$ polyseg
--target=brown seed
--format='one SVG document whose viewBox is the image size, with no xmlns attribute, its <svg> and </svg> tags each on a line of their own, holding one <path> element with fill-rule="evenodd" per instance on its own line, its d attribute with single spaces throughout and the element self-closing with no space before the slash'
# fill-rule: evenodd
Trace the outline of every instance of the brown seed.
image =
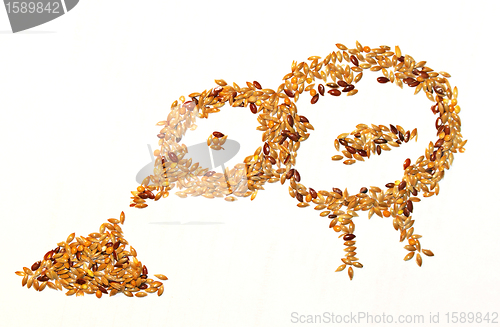
<svg viewBox="0 0 500 327">
<path fill-rule="evenodd" d="M 257 107 L 254 103 L 250 103 L 249 107 L 251 112 L 254 114 L 256 114 L 258 112 L 258 108 Z"/>
<path fill-rule="evenodd" d="M 377 80 L 379 83 L 386 83 L 390 81 L 388 78 L 384 77 L 378 77 Z"/>
<path fill-rule="evenodd" d="M 304 116 L 299 116 L 300 120 L 300 122 L 305 123 L 309 123 L 309 120 Z"/>
<path fill-rule="evenodd" d="M 393 183 L 388 183 L 384 186 L 388 188 L 393 188 L 395 184 Z"/>
<path fill-rule="evenodd" d="M 263 148 L 263 151 L 266 156 L 269 155 L 270 151 L 270 148 L 268 143 L 266 141 Z"/>
<path fill-rule="evenodd" d="M 220 132 L 216 131 L 215 131 L 211 134 L 214 136 L 218 138 L 220 138 L 224 137 L 224 134 Z"/>
<path fill-rule="evenodd" d="M 41 282 L 45 282 L 50 280 L 50 278 L 45 275 L 41 276 L 36 279 Z"/>
<path fill-rule="evenodd" d="M 420 77 L 423 77 L 421 78 L 425 79 L 429 78 L 429 76 L 426 72 L 422 71 L 417 72 L 419 73 Z"/>
<path fill-rule="evenodd" d="M 294 98 L 294 94 L 295 96 L 294 92 L 291 91 L 287 89 L 284 90 L 284 91 L 286 95 L 290 97 L 290 98 Z"/>
<path fill-rule="evenodd" d="M 321 96 L 324 96 L 325 90 L 324 86 L 321 84 L 319 84 L 318 87 L 318 91 Z"/>
<path fill-rule="evenodd" d="M 350 146 L 346 146 L 346 150 L 350 153 L 352 154 L 356 153 L 356 149 L 354 149 L 354 148 Z"/>
<path fill-rule="evenodd" d="M 339 96 L 341 95 L 341 91 L 337 89 L 332 89 L 328 91 L 329 94 L 333 96 Z"/>
<path fill-rule="evenodd" d="M 300 174 L 299 173 L 297 170 L 294 170 L 294 177 L 296 182 L 300 182 L 301 178 Z"/>
<path fill-rule="evenodd" d="M 310 193 L 312 198 L 315 199 L 317 198 L 317 193 L 314 189 L 310 188 L 309 189 L 309 193 Z"/>
<path fill-rule="evenodd" d="M 259 82 L 255 81 L 254 80 L 253 84 L 257 89 L 261 90 L 262 88 L 262 87 Z"/>
<path fill-rule="evenodd" d="M 168 155 L 171 161 L 175 163 L 179 162 L 178 161 L 178 158 L 174 152 L 169 152 Z"/>
<path fill-rule="evenodd" d="M 400 132 L 402 131 L 398 131 L 399 140 L 402 142 L 404 141 L 404 137 L 403 133 Z"/>
<path fill-rule="evenodd" d="M 286 118 L 288 123 L 292 128 L 294 124 L 294 121 L 291 115 L 289 113 Z"/>
<path fill-rule="evenodd" d="M 411 212 L 413 212 L 413 202 L 411 200 L 407 200 L 406 204 L 406 208 Z"/>
<path fill-rule="evenodd" d="M 359 66 L 359 62 L 357 58 L 353 55 L 350 56 L 350 60 L 355 66 Z"/>
<path fill-rule="evenodd" d="M 300 134 L 296 133 L 289 133 L 287 134 L 288 138 L 290 138 L 292 141 L 297 142 L 300 138 Z"/>
<path fill-rule="evenodd" d="M 192 111 L 196 106 L 197 102 L 198 103 L 197 99 L 194 99 L 194 101 L 188 101 L 183 104 L 183 108 L 184 106 L 188 111 Z"/>
<path fill-rule="evenodd" d="M 34 271 L 35 271 L 40 267 L 41 261 L 39 261 L 35 262 L 31 267 L 31 270 Z"/>
<path fill-rule="evenodd" d="M 404 142 L 407 143 L 410 139 L 410 135 L 411 137 L 410 131 L 407 131 L 404 136 Z"/>
<path fill-rule="evenodd" d="M 380 145 L 377 145 L 376 150 L 377 154 L 380 155 L 381 153 L 381 149 Z"/>
<path fill-rule="evenodd" d="M 391 124 L 390 125 L 390 129 L 393 134 L 398 135 L 399 133 L 398 129 L 394 126 Z"/>
<path fill-rule="evenodd" d="M 348 241 L 353 240 L 356 236 L 353 234 L 346 234 L 347 235 L 344 235 L 343 239 L 345 240 L 343 241 Z"/>
<path fill-rule="evenodd" d="M 272 165 L 275 165 L 276 164 L 276 160 L 271 156 L 267 156 L 266 158 L 270 161 Z"/>
<path fill-rule="evenodd" d="M 401 181 L 403 182 L 400 182 L 398 186 L 398 190 L 400 191 L 404 190 L 407 184 L 406 181 Z"/>
<path fill-rule="evenodd" d="M 408 169 L 409 165 L 410 167 L 411 161 L 408 157 L 404 162 L 403 168 L 405 171 L 407 167 Z"/>
<path fill-rule="evenodd" d="M 357 150 L 357 152 L 360 156 L 365 157 L 367 157 L 367 152 L 364 150 Z"/>
<path fill-rule="evenodd" d="M 44 256 L 44 260 L 49 260 L 47 259 L 52 258 L 52 256 L 54 253 L 54 251 L 52 250 L 48 251 Z"/>
<path fill-rule="evenodd" d="M 342 92 L 349 92 L 353 90 L 354 90 L 354 85 L 348 85 L 344 88 L 343 88 Z"/>
<path fill-rule="evenodd" d="M 338 86 L 345 88 L 346 87 L 349 85 L 348 83 L 342 80 L 338 80 L 340 81 L 337 81 Z"/>
<path fill-rule="evenodd" d="M 362 187 L 359 192 L 362 193 L 367 193 L 368 191 L 369 190 L 365 187 Z"/>
<path fill-rule="evenodd" d="M 319 99 L 319 95 L 317 94 L 313 96 L 311 100 L 311 104 L 313 104 L 317 103 Z"/>
<path fill-rule="evenodd" d="M 301 194 L 297 192 L 296 197 L 296 198 L 299 202 L 303 202 L 303 198 L 302 194 Z"/>
</svg>

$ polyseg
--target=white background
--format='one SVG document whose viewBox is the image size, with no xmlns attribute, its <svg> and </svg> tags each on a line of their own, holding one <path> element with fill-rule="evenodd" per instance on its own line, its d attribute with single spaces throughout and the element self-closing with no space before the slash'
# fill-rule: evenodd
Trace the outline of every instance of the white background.
<svg viewBox="0 0 500 327">
<path fill-rule="evenodd" d="M 242 2 L 230 1 L 208 2 L 81 1 L 73 10 L 58 19 L 25 32 L 11 34 L 6 13 L 0 9 L 0 62 L 1 214 L 0 326 L 294 326 L 291 314 L 308 315 L 364 313 L 374 315 L 423 315 L 427 324 L 431 313 L 440 315 L 440 325 L 446 326 L 446 312 L 500 313 L 498 179 L 498 101 L 496 39 L 499 5 L 492 1 L 404 1 Z M 157 149 L 157 121 L 165 119 L 171 103 L 181 95 L 214 87 L 216 77 L 241 85 L 257 79 L 264 87 L 277 88 L 293 60 L 303 61 L 312 55 L 326 56 L 338 42 L 354 48 L 356 39 L 366 46 L 395 45 L 437 71 L 449 71 L 451 85 L 458 85 L 464 139 L 469 139 L 466 153 L 455 155 L 455 162 L 441 183 L 441 194 L 415 204 L 415 232 L 423 235 L 422 244 L 436 253 L 435 258 L 424 257 L 423 267 L 402 260 L 406 253 L 389 219 L 367 218 L 363 212 L 357 220 L 358 256 L 365 267 L 356 271 L 352 282 L 346 272 L 334 273 L 343 254 L 342 242 L 328 226 L 329 221 L 311 208 L 299 209 L 284 185 L 267 185 L 252 203 L 248 198 L 232 203 L 201 198 L 180 199 L 172 195 L 143 210 L 128 208 L 130 191 L 136 187 L 135 174 L 150 161 L 147 143 Z M 421 156 L 430 140 L 435 141 L 434 118 L 424 94 L 413 96 L 413 90 L 375 82 L 381 74 L 367 71 L 359 84 L 359 93 L 353 97 L 322 97 L 314 107 L 306 94 L 299 102 L 299 112 L 307 116 L 316 129 L 299 150 L 297 166 L 306 185 L 317 189 L 348 188 L 352 194 L 362 186 L 379 185 L 401 178 L 403 160 Z M 14 272 L 30 265 L 72 232 L 83 235 L 96 231 L 107 218 L 118 217 L 122 209 L 126 212 L 125 235 L 151 272 L 168 275 L 164 296 L 131 299 L 121 295 L 111 298 L 69 297 L 48 288 L 40 293 L 21 287 L 21 279 Z M 350 168 L 329 159 L 335 152 L 332 140 L 340 133 L 352 131 L 357 123 L 398 124 L 407 129 L 419 128 L 419 140 Z M 247 109 L 226 107 L 208 120 L 198 120 L 199 129 L 188 133 L 184 140 L 188 145 L 204 141 L 211 131 L 220 130 L 243 145 L 235 159 L 241 160 L 261 144 L 255 116 Z"/>
</svg>

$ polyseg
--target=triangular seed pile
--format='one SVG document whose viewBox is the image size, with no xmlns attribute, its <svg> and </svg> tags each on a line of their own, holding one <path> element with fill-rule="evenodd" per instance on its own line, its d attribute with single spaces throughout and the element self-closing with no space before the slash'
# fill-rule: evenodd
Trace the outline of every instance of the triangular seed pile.
<svg viewBox="0 0 500 327">
<path fill-rule="evenodd" d="M 75 233 L 70 234 L 66 240 L 57 244 L 56 248 L 47 252 L 41 260 L 34 263 L 30 268 L 24 267 L 22 272 L 17 270 L 16 274 L 23 277 L 22 286 L 33 287 L 36 291 L 41 291 L 48 287 L 57 290 L 67 289 L 66 295 L 82 296 L 86 293 L 101 298 L 103 293 L 112 296 L 122 291 L 126 296 L 146 297 L 149 293 L 157 293 L 160 297 L 165 290 L 162 282 L 148 278 L 148 269 L 138 260 L 136 250 L 131 246 L 127 249 L 128 243 L 124 238 L 120 224 L 124 224 L 125 216 L 122 211 L 119 219 L 111 218 L 101 225 L 98 233 L 92 233 L 85 237 L 81 236 L 75 238 Z M 155 276 L 161 280 L 167 280 L 166 276 L 160 274 Z"/>
</svg>

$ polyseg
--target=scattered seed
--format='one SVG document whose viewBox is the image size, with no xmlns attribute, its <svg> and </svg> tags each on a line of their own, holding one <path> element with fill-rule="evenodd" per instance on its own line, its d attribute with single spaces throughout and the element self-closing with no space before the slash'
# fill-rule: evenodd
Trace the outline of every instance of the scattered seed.
<svg viewBox="0 0 500 327">
<path fill-rule="evenodd" d="M 422 251 L 425 255 L 430 256 L 434 256 L 434 253 L 430 250 L 423 249 Z"/>
<path fill-rule="evenodd" d="M 319 95 L 317 94 L 313 96 L 311 100 L 311 104 L 313 104 L 317 103 L 319 99 Z"/>
<path fill-rule="evenodd" d="M 384 77 L 378 77 L 377 80 L 379 83 L 386 83 L 390 81 L 388 78 Z"/>
<path fill-rule="evenodd" d="M 413 257 L 415 253 L 416 252 L 409 252 L 404 258 L 405 261 L 411 260 Z"/>
<path fill-rule="evenodd" d="M 416 260 L 416 261 L 419 267 L 420 266 L 422 265 L 422 259 L 419 253 L 417 253 Z"/>
</svg>

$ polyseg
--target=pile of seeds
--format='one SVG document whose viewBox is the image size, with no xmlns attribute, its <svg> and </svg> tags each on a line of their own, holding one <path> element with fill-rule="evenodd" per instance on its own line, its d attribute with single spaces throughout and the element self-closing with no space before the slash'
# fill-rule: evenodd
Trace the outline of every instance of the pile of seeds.
<svg viewBox="0 0 500 327">
<path fill-rule="evenodd" d="M 157 293 L 160 297 L 164 291 L 163 283 L 149 278 L 147 267 L 138 261 L 136 250 L 131 246 L 127 248 L 128 243 L 124 238 L 120 224 L 124 224 L 125 216 L 122 211 L 119 219 L 112 218 L 100 226 L 99 232 L 90 234 L 86 237 L 81 236 L 75 238 L 75 233 L 70 234 L 65 241 L 58 243 L 56 248 L 47 252 L 41 260 L 34 263 L 30 268 L 24 267 L 22 271 L 17 271 L 16 274 L 22 277 L 22 286 L 33 287 L 37 291 L 42 291 L 47 287 L 57 290 L 67 289 L 66 295 L 82 296 L 86 294 L 95 294 L 99 299 L 104 294 L 115 295 L 120 292 L 129 297 L 144 297 L 151 293 Z M 156 275 L 159 280 L 167 280 L 166 276 L 160 274 Z"/>
<path fill-rule="evenodd" d="M 308 207 L 313 202 L 321 217 L 331 218 L 330 227 L 344 239 L 346 255 L 337 271 L 343 270 L 349 265 L 348 274 L 352 280 L 354 267 L 361 268 L 356 252 L 353 218 L 358 216 L 357 211 L 368 211 L 368 216 L 376 215 L 393 219 L 393 227 L 400 232 L 400 242 L 407 240 L 405 260 L 411 260 L 416 252 L 416 263 L 420 266 L 422 262 L 421 252 L 429 257 L 433 255 L 431 250 L 421 250 L 420 235 L 414 234 L 412 215 L 415 203 L 420 201 L 419 194 L 428 197 L 439 194 L 439 182 L 453 162 L 455 153 L 465 151 L 461 133 L 460 107 L 457 102 L 458 90 L 450 86 L 448 73 L 435 71 L 426 65 L 426 61 L 416 61 L 409 55 L 403 55 L 397 45 L 393 52 L 389 46 L 369 47 L 356 42 L 356 47 L 348 49 L 344 44 L 336 44 L 338 50 L 328 54 L 324 59 L 318 56 L 309 57 L 307 62 L 292 62 L 291 71 L 283 77 L 283 82 L 277 89 L 263 88 L 258 81 L 248 82 L 242 87 L 234 83 L 230 86 L 223 80 L 215 80 L 217 86 L 208 90 L 189 94 L 189 100 L 182 96 L 173 103 L 166 120 L 156 123 L 163 128 L 158 135 L 160 149 L 155 150 L 156 159 L 153 174 L 147 177 L 137 191 L 132 191 L 132 207 L 141 208 L 147 207 L 146 200 L 166 197 L 175 186 L 181 191 L 175 193 L 180 197 L 203 196 L 208 198 L 223 197 L 229 201 L 248 196 L 253 200 L 266 182 L 289 182 L 289 194 L 298 201 L 297 207 Z M 314 128 L 305 115 L 299 115 L 296 104 L 301 96 L 309 96 L 313 105 L 325 97 L 342 95 L 353 96 L 359 92 L 356 86 L 367 70 L 383 74 L 375 79 L 381 84 L 392 83 L 402 88 L 406 85 L 415 88 L 415 94 L 422 91 L 433 104 L 430 109 L 437 117 L 435 124 L 437 140 L 429 144 L 424 154 L 413 161 L 409 158 L 404 161 L 402 179 L 390 181 L 382 188 L 374 186 L 364 187 L 353 195 L 334 186 L 329 190 L 316 190 L 301 183 L 301 174 L 294 168 L 301 142 L 306 141 Z M 225 169 L 224 173 L 216 173 L 183 158 L 188 148 L 180 142 L 188 129 L 196 129 L 195 118 L 207 118 L 211 114 L 219 112 L 226 104 L 235 108 L 249 108 L 251 113 L 257 115 L 258 130 L 262 132 L 262 146 L 232 169 Z M 351 134 L 356 138 L 350 139 L 347 134 L 342 134 L 333 142 L 340 153 L 340 145 L 345 147 L 341 155 L 332 156 L 333 161 L 345 159 L 344 164 L 349 164 L 369 158 L 370 154 L 389 150 L 417 136 L 417 130 L 405 131 L 401 126 L 360 124 Z"/>
</svg>

